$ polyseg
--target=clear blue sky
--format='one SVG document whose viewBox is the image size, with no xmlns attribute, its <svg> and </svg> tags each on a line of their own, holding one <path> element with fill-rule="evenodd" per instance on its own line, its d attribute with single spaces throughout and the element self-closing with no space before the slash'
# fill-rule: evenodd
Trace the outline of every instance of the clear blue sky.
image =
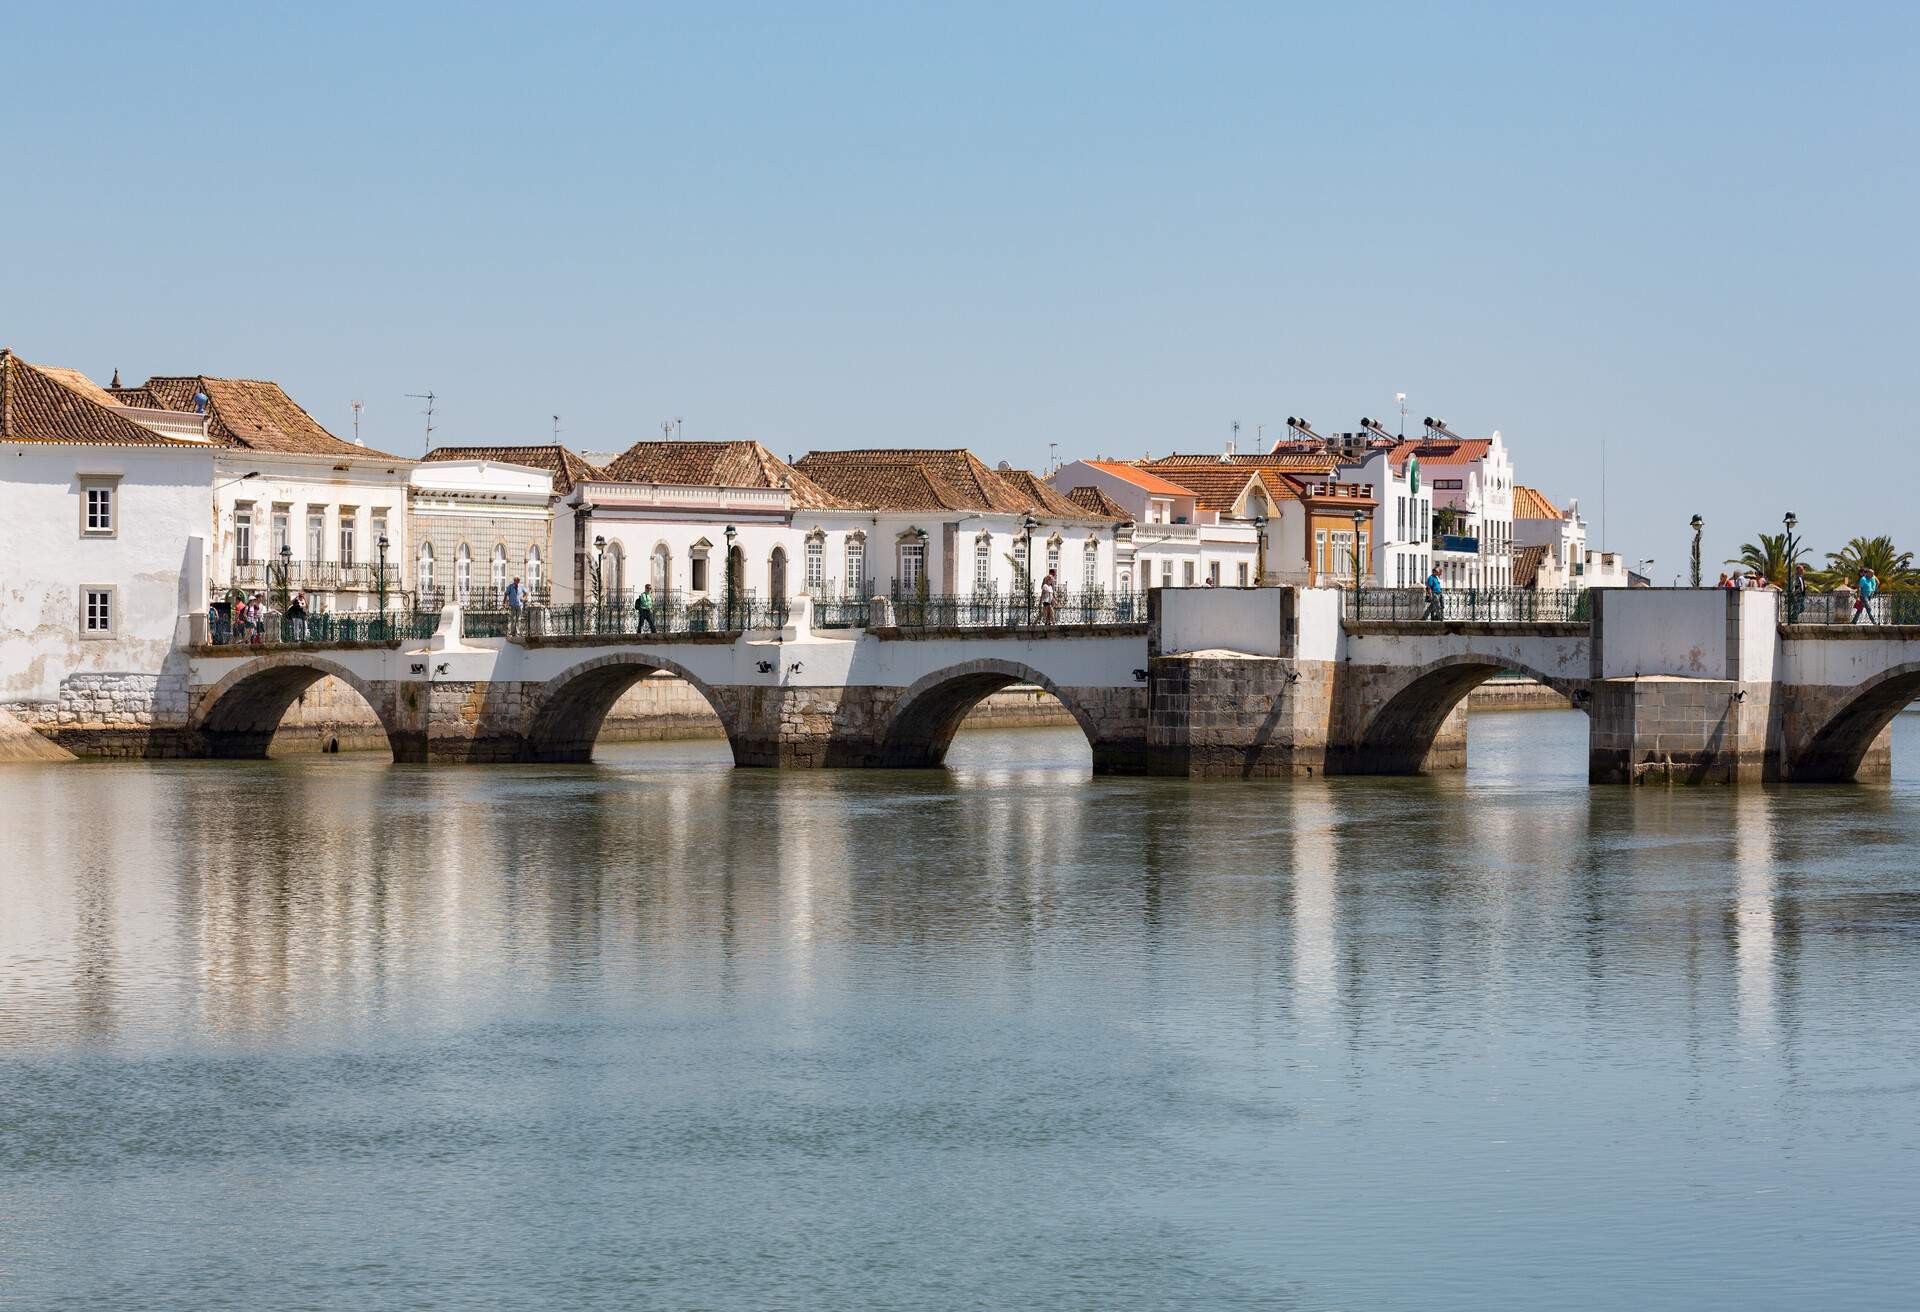
<svg viewBox="0 0 1920 1312">
<path fill-rule="evenodd" d="M 678 415 L 690 437 L 755 436 L 780 453 L 872 444 L 968 445 L 990 460 L 1204 449 L 1302 413 L 1327 430 L 1391 411 L 1393 391 L 1468 432 L 1504 431 L 1524 481 L 1599 513 L 1601 439 L 1611 451 L 1610 546 L 1681 569 L 1688 514 L 1706 515 L 1710 561 L 1795 509 L 1818 547 L 1881 531 L 1917 546 L 1908 451 L 1915 334 L 1915 6 L 1403 6 L 813 5 L 777 6 L 34 6 L 9 13 L 4 106 L 11 182 L 0 210 L 0 338 L 30 359 L 133 377 L 174 370 L 275 378 L 340 433 L 358 396 L 369 443 L 407 454 L 424 449 L 416 392 L 438 392 L 442 442 L 542 440 L 557 412 L 568 444 L 615 450 Z"/>
</svg>

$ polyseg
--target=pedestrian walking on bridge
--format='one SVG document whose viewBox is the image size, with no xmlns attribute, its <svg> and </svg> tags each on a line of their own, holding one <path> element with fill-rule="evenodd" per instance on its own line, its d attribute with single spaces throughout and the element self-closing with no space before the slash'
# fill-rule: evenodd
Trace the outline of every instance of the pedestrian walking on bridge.
<svg viewBox="0 0 1920 1312">
<path fill-rule="evenodd" d="M 1872 605 L 1879 588 L 1879 582 L 1875 570 L 1869 566 L 1862 569 L 1858 578 L 1855 608 L 1852 623 L 1858 624 L 1864 616 L 1868 623 L 1877 625 L 1878 621 L 1873 614 Z"/>
<path fill-rule="evenodd" d="M 1444 589 L 1436 567 L 1430 569 L 1425 581 L 1427 600 L 1425 619 L 1438 622 L 1444 618 Z"/>
<path fill-rule="evenodd" d="M 637 623 L 636 632 L 658 633 L 653 610 L 653 596 L 650 582 L 644 585 L 636 600 Z"/>
<path fill-rule="evenodd" d="M 508 637 L 518 636 L 525 602 L 524 591 L 519 576 L 514 576 L 507 588 L 505 594 L 505 603 L 507 610 Z"/>
</svg>

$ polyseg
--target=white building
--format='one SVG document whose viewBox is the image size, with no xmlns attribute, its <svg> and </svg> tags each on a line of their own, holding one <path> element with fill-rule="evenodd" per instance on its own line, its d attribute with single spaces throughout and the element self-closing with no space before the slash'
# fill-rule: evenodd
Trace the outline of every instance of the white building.
<svg viewBox="0 0 1920 1312">
<path fill-rule="evenodd" d="M 550 585 L 551 536 L 554 474 L 552 470 L 485 458 L 458 458 L 443 450 L 429 453 L 428 462 L 414 467 L 410 473 L 407 534 L 412 554 L 411 588 L 425 606 L 435 608 L 448 602 L 479 608 L 504 607 L 506 589 L 519 579 L 534 604 L 545 602 Z"/>
<path fill-rule="evenodd" d="M 1514 540 L 1517 548 L 1543 547 L 1555 565 L 1541 570 L 1539 579 L 1563 578 L 1568 588 L 1625 587 L 1629 583 L 1627 566 L 1620 554 L 1588 549 L 1587 528 L 1576 499 L 1571 499 L 1565 512 L 1560 511 L 1545 495 L 1530 487 L 1519 486 L 1514 489 Z M 1534 585 L 1545 589 L 1549 584 L 1540 581 Z"/>
<path fill-rule="evenodd" d="M 0 349 L 0 515 L 14 551 L 0 593 L 0 706 L 32 725 L 77 737 L 96 727 L 124 728 L 178 722 L 186 714 L 182 618 L 205 606 L 203 567 L 214 453 L 205 442 L 162 435 L 121 415 L 115 399 L 74 371 L 34 366 Z"/>
<path fill-rule="evenodd" d="M 1397 462 L 1417 459 L 1421 480 L 1429 492 L 1433 518 L 1431 562 L 1449 589 L 1513 587 L 1513 468 L 1499 431 L 1485 439 L 1467 439 L 1453 432 L 1442 420 L 1426 419 L 1427 436 L 1396 446 L 1392 458 Z"/>
<path fill-rule="evenodd" d="M 1377 499 L 1378 511 L 1374 520 L 1374 549 L 1371 556 L 1370 580 L 1375 586 L 1398 588 L 1422 586 L 1430 567 L 1433 548 L 1431 490 L 1423 484 L 1419 457 L 1410 453 L 1396 457 L 1396 449 L 1381 444 L 1357 449 L 1339 459 L 1339 472 L 1349 481 L 1369 487 Z"/>
<path fill-rule="evenodd" d="M 157 434 L 204 443 L 213 453 L 208 579 L 212 594 L 270 592 L 281 586 L 306 594 L 315 610 L 361 610 L 377 604 L 381 539 L 387 540 L 387 589 L 390 605 L 402 597 L 409 462 L 333 436 L 272 381 L 189 376 L 154 376 L 138 387 L 108 389 L 125 416 Z"/>
<path fill-rule="evenodd" d="M 1072 496 L 1076 488 L 1090 488 L 1120 507 L 1132 522 L 1133 565 L 1122 588 L 1240 585 L 1253 579 L 1260 568 L 1261 538 L 1255 519 L 1280 513 L 1269 503 L 1257 471 L 1220 466 L 1201 456 L 1206 471 L 1196 468 L 1195 478 L 1208 477 L 1207 495 L 1179 480 L 1191 466 L 1185 464 L 1178 472 L 1121 461 L 1089 460 L 1069 462 L 1047 479 L 1054 491 Z"/>
</svg>

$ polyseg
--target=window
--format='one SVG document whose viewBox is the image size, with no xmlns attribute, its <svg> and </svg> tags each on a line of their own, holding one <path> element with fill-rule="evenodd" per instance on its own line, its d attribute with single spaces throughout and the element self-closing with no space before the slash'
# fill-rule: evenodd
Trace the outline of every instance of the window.
<svg viewBox="0 0 1920 1312">
<path fill-rule="evenodd" d="M 1239 562 L 1236 569 L 1237 586 L 1244 588 L 1248 586 L 1249 578 L 1249 565 L 1245 562 Z"/>
<path fill-rule="evenodd" d="M 768 595 L 771 600 L 778 602 L 785 602 L 787 595 L 787 578 L 788 556 L 783 546 L 776 546 L 770 554 L 768 568 Z"/>
<path fill-rule="evenodd" d="M 1315 576 L 1324 576 L 1328 571 L 1328 538 L 1327 531 L 1323 529 L 1315 530 Z"/>
<path fill-rule="evenodd" d="M 1125 594 L 1131 592 L 1132 578 L 1132 571 L 1122 570 L 1118 573 L 1117 587 L 1119 592 Z"/>
<path fill-rule="evenodd" d="M 1362 531 L 1359 535 L 1359 570 L 1363 575 L 1371 573 L 1370 548 L 1370 532 Z"/>
<path fill-rule="evenodd" d="M 324 511 L 309 510 L 307 518 L 306 559 L 311 562 L 324 560 L 324 546 L 325 516 Z"/>
<path fill-rule="evenodd" d="M 691 550 L 690 561 L 690 589 L 698 594 L 709 591 L 709 547 L 705 545 L 697 545 Z"/>
<path fill-rule="evenodd" d="M 508 584 L 508 559 L 507 550 L 504 544 L 497 544 L 493 553 L 490 570 L 490 587 L 496 595 L 503 594 Z"/>
<path fill-rule="evenodd" d="M 524 581 L 529 591 L 537 593 L 542 585 L 542 559 L 539 547 L 530 545 L 526 552 Z"/>
<path fill-rule="evenodd" d="M 863 596 L 869 591 L 865 569 L 864 558 L 865 543 L 862 537 L 849 538 L 845 549 L 846 567 L 846 594 L 857 599 Z"/>
<path fill-rule="evenodd" d="M 250 505 L 236 507 L 235 516 L 234 554 L 236 563 L 249 564 L 253 559 L 253 511 Z"/>
<path fill-rule="evenodd" d="M 1058 580 L 1061 560 L 1061 541 L 1058 537 L 1048 540 L 1046 551 L 1046 565 L 1047 571 L 1054 574 Z"/>
<path fill-rule="evenodd" d="M 1407 499 L 1403 497 L 1396 497 L 1397 517 L 1396 521 L 1397 529 L 1396 540 L 1404 541 L 1407 536 Z"/>
<path fill-rule="evenodd" d="M 1192 587 L 1196 581 L 1196 563 L 1191 560 L 1183 561 L 1182 580 L 1183 586 Z"/>
<path fill-rule="evenodd" d="M 652 573 L 651 582 L 656 592 L 664 595 L 670 590 L 671 549 L 664 543 L 656 545 L 652 559 Z"/>
<path fill-rule="evenodd" d="M 85 536 L 112 537 L 117 533 L 115 507 L 116 481 L 111 479 L 82 482 L 82 531 Z"/>
<path fill-rule="evenodd" d="M 616 598 L 625 591 L 624 551 L 621 545 L 616 542 L 608 545 L 601 560 L 601 580 L 605 597 Z"/>
<path fill-rule="evenodd" d="M 1084 593 L 1091 594 L 1098 588 L 1099 554 L 1097 542 L 1091 539 L 1086 543 L 1083 553 L 1083 574 L 1082 585 Z"/>
<path fill-rule="evenodd" d="M 1171 588 L 1174 584 L 1174 562 L 1170 559 L 1164 559 L 1160 562 L 1161 568 L 1160 587 Z"/>
<path fill-rule="evenodd" d="M 810 596 L 817 598 L 824 594 L 824 540 L 816 538 L 806 542 L 804 563 L 805 579 L 805 588 Z"/>
<path fill-rule="evenodd" d="M 900 588 L 904 591 L 917 591 L 924 576 L 925 568 L 925 545 L 918 542 L 900 544 L 899 553 L 899 565 L 898 578 Z"/>
<path fill-rule="evenodd" d="M 115 588 L 105 585 L 85 585 L 81 590 L 81 637 L 88 640 L 113 637 L 116 618 Z"/>
<path fill-rule="evenodd" d="M 464 606 L 470 596 L 471 573 L 471 551 L 467 544 L 463 542 L 459 546 L 456 553 L 455 568 L 455 584 L 456 600 Z"/>
<path fill-rule="evenodd" d="M 435 571 L 433 550 L 430 543 L 424 542 L 420 545 L 417 560 L 417 589 L 424 599 L 434 588 Z"/>
<path fill-rule="evenodd" d="M 1463 490 L 1464 483 L 1463 479 L 1435 479 L 1431 486 L 1436 490 Z"/>
<path fill-rule="evenodd" d="M 1219 586 L 1221 570 L 1219 561 L 1209 562 L 1207 569 L 1208 584 L 1215 587 Z"/>
<path fill-rule="evenodd" d="M 275 506 L 272 511 L 271 528 L 272 533 L 271 548 L 271 557 L 278 560 L 284 551 L 291 551 L 290 530 L 290 507 L 282 506 Z"/>
<path fill-rule="evenodd" d="M 338 538 L 339 556 L 339 563 L 344 566 L 354 565 L 356 558 L 356 531 L 357 511 L 351 507 L 342 507 L 340 513 Z"/>
<path fill-rule="evenodd" d="M 990 538 L 983 535 L 976 539 L 974 554 L 974 575 L 973 586 L 975 594 L 986 594 L 992 590 L 991 548 Z"/>
</svg>

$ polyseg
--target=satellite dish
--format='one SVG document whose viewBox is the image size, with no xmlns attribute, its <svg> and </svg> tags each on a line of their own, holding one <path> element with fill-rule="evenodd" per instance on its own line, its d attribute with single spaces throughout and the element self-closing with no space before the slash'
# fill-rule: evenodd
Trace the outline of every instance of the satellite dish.
<svg viewBox="0 0 1920 1312">
<path fill-rule="evenodd" d="M 1010 472 L 1012 467 L 1009 462 L 1004 459 L 998 462 L 997 469 L 1003 472 Z"/>
</svg>

